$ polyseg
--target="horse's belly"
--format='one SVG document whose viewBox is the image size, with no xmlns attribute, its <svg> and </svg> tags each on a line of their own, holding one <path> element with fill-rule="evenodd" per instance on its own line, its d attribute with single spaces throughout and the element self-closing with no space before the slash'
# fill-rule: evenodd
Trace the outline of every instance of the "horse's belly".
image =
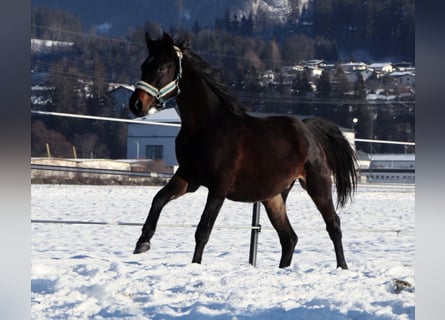
<svg viewBox="0 0 445 320">
<path fill-rule="evenodd" d="M 227 197 L 229 200 L 243 202 L 250 202 L 263 201 L 269 199 L 286 190 L 297 177 L 294 175 L 290 175 L 287 177 L 283 177 L 280 179 L 262 179 L 258 180 L 254 179 L 247 181 L 243 180 L 235 182 L 232 188 L 228 191 Z"/>
</svg>

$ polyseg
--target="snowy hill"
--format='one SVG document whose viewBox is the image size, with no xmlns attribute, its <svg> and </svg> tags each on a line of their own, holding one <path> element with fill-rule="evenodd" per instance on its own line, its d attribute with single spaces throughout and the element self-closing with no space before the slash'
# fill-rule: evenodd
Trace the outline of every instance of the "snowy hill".
<svg viewBox="0 0 445 320">
<path fill-rule="evenodd" d="M 242 5 L 242 9 L 238 12 L 247 16 L 251 13 L 255 16 L 262 12 L 266 12 L 274 20 L 278 22 L 285 22 L 288 16 L 291 11 L 291 7 L 293 2 L 298 2 L 300 3 L 299 7 L 300 13 L 303 6 L 307 5 L 308 0 L 299 0 L 295 1 L 285 0 L 244 0 Z"/>
<path fill-rule="evenodd" d="M 129 28 L 134 28 L 148 21 L 154 21 L 166 29 L 179 26 L 189 28 L 197 21 L 202 26 L 213 26 L 216 18 L 221 18 L 227 13 L 247 16 L 251 13 L 255 15 L 263 11 L 270 17 L 277 21 L 284 21 L 290 12 L 291 4 L 296 1 L 286 0 L 208 0 L 203 1 L 185 0 L 165 0 L 160 2 L 141 0 L 132 0 L 128 1 L 112 0 L 107 1 L 105 6 L 103 0 L 88 0 L 68 1 L 46 0 L 32 0 L 32 6 L 43 6 L 65 10 L 72 13 L 80 18 L 84 27 L 85 31 L 106 26 L 105 30 L 113 35 L 125 35 Z M 306 4 L 308 0 L 298 0 L 302 4 Z"/>
</svg>

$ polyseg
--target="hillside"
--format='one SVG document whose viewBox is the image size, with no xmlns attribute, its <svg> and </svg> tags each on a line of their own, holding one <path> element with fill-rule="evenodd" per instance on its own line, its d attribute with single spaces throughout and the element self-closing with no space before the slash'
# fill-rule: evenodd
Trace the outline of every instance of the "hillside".
<svg viewBox="0 0 445 320">
<path fill-rule="evenodd" d="M 58 112 L 127 117 L 127 108 L 117 107 L 108 90 L 110 83 L 130 84 L 140 77 L 139 64 L 145 59 L 144 32 L 160 26 L 166 31 L 175 32 L 176 26 L 185 27 L 185 23 L 195 21 L 189 31 L 193 49 L 211 65 L 221 70 L 220 78 L 252 111 L 273 113 L 308 114 L 327 118 L 345 127 L 350 127 L 354 118 L 361 120 L 352 125 L 360 137 L 407 141 L 414 140 L 415 78 L 414 43 L 413 0 L 383 0 L 378 2 L 365 2 L 358 0 L 311 0 L 309 8 L 296 12 L 298 0 L 264 0 L 190 1 L 166 0 L 154 6 L 152 1 L 133 0 L 124 7 L 121 1 L 67 1 L 33 0 L 31 34 L 32 42 L 31 66 L 33 89 L 31 100 L 34 107 Z M 99 157 L 119 158 L 125 156 L 125 127 L 116 128 L 108 124 L 53 119 L 33 118 L 32 154 L 38 156 L 45 151 L 45 145 L 49 140 L 59 147 L 60 155 L 70 154 L 73 144 L 81 144 L 86 148 L 77 150 L 87 156 L 92 152 Z M 400 73 L 384 74 L 372 67 L 356 70 L 374 62 L 393 63 Z M 370 117 L 371 107 L 363 98 L 374 95 L 372 106 L 379 104 L 378 111 Z M 373 151 L 387 152 L 396 150 L 378 146 Z M 325 66 L 306 65 L 304 61 L 324 63 Z M 372 119 L 378 119 L 378 125 L 372 126 Z M 246 17 L 247 12 L 252 12 L 256 15 Z M 113 31 L 124 35 L 113 36 Z"/>
<path fill-rule="evenodd" d="M 32 0 L 33 14 L 35 8 L 47 7 L 60 10 L 58 15 L 64 16 L 65 11 L 80 19 L 72 33 L 84 33 L 117 37 L 124 37 L 141 27 L 147 30 L 147 23 L 160 27 L 165 31 L 173 31 L 183 29 L 196 32 L 204 28 L 224 30 L 237 35 L 252 36 L 267 40 L 276 39 L 280 44 L 289 38 L 300 35 L 306 36 L 317 44 L 331 47 L 338 52 L 338 57 L 343 60 L 397 60 L 415 63 L 415 0 L 384 0 L 380 1 L 342 0 L 209 0 L 202 1 L 184 0 L 167 0 L 159 2 L 139 0 L 124 1 L 112 0 L 107 1 L 95 0 L 61 1 L 50 0 Z M 32 29 L 42 28 L 42 21 L 32 20 Z M 338 58 L 325 52 L 323 59 L 334 60 Z M 65 20 L 61 18 L 59 24 L 66 25 Z M 52 40 L 70 41 L 65 38 Z M 243 26 L 247 25 L 246 30 L 241 30 Z"/>
<path fill-rule="evenodd" d="M 221 18 L 227 13 L 247 16 L 251 13 L 256 14 L 263 11 L 278 21 L 284 21 L 290 9 L 291 3 L 296 1 L 288 0 L 207 0 L 202 1 L 186 0 L 179 1 L 175 0 L 154 1 L 138 0 L 125 1 L 115 0 L 87 0 L 69 1 L 47 0 L 32 0 L 32 7 L 43 6 L 65 10 L 74 14 L 80 18 L 86 30 L 97 28 L 102 32 L 106 32 L 114 36 L 121 36 L 126 34 L 129 28 L 134 28 L 143 24 L 148 20 L 158 23 L 165 29 L 181 27 L 189 29 L 197 20 L 201 26 L 212 27 L 216 18 Z M 306 0 L 297 1 L 306 4 Z"/>
</svg>

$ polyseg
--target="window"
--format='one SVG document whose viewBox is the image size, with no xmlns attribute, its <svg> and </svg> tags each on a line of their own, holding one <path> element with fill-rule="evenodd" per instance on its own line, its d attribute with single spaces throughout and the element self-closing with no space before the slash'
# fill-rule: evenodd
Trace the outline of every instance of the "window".
<svg viewBox="0 0 445 320">
<path fill-rule="evenodd" d="M 157 160 L 158 159 L 162 159 L 163 157 L 163 146 L 161 145 L 147 145 L 146 148 L 146 154 L 145 154 L 147 159 Z"/>
</svg>

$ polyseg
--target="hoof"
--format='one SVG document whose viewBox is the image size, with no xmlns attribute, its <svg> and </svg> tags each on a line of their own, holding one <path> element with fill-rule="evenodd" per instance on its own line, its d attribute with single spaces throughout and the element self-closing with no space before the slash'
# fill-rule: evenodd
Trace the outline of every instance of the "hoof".
<svg viewBox="0 0 445 320">
<path fill-rule="evenodd" d="M 137 244 L 135 249 L 134 249 L 133 253 L 136 254 L 142 253 L 148 251 L 150 248 L 150 243 L 148 242 L 142 242 Z"/>
<path fill-rule="evenodd" d="M 348 267 L 345 263 L 344 265 L 340 265 L 336 267 L 338 268 L 342 268 L 340 269 L 347 270 L 348 268 Z"/>
</svg>

